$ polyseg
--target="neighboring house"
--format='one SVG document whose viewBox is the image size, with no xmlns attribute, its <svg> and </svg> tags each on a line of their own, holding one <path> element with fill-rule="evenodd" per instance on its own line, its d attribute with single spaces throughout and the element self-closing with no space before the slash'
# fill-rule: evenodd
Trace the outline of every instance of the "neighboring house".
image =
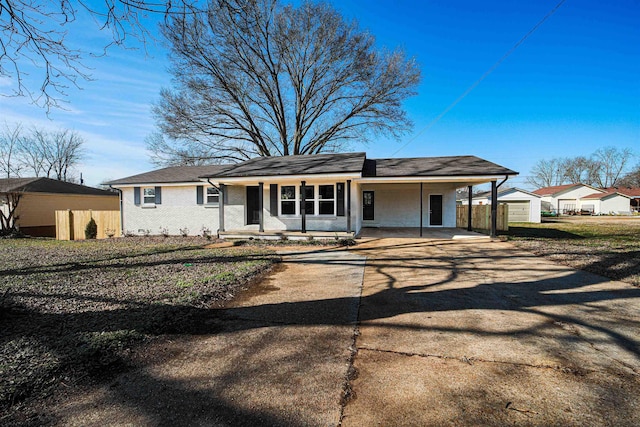
<svg viewBox="0 0 640 427">
<path fill-rule="evenodd" d="M 257 158 L 233 165 L 186 167 L 170 167 L 106 183 L 122 191 L 123 230 L 136 233 L 157 232 L 165 227 L 172 235 L 188 229 L 188 234 L 201 234 L 205 228 L 226 238 L 238 233 L 275 234 L 284 231 L 317 231 L 356 234 L 364 227 L 456 227 L 456 189 L 500 180 L 518 173 L 474 156 L 390 159 L 367 159 L 365 153 L 341 153 Z"/>
<path fill-rule="evenodd" d="M 629 214 L 631 197 L 615 190 L 601 189 L 578 183 L 558 186 L 547 187 L 536 190 L 533 193 L 541 196 L 543 210 L 550 210 L 562 214 L 576 214 L 588 212 L 592 214 Z"/>
<path fill-rule="evenodd" d="M 581 211 L 589 211 L 595 214 L 630 214 L 630 197 L 615 191 L 607 191 L 603 192 L 598 192 L 581 198 Z"/>
<path fill-rule="evenodd" d="M 640 187 L 633 188 L 629 187 L 615 187 L 605 189 L 608 192 L 616 192 L 623 195 L 629 197 L 630 205 L 630 211 L 635 212 L 640 212 Z"/>
<path fill-rule="evenodd" d="M 577 183 L 579 184 L 570 184 L 540 188 L 532 192 L 535 194 L 541 196 L 542 210 L 548 210 L 562 214 L 580 213 L 582 206 L 581 199 L 586 196 L 592 195 L 595 193 L 604 193 L 604 191 L 588 185 Z M 590 205 L 593 204 L 589 202 L 586 204 Z"/>
<path fill-rule="evenodd" d="M 0 179 L 0 195 L 10 193 L 20 193 L 21 195 L 16 212 L 17 218 L 16 225 L 23 233 L 34 236 L 47 237 L 55 237 L 55 210 L 119 210 L 119 197 L 117 193 L 62 181 L 42 177 L 40 178 L 16 178 Z M 7 210 L 6 200 L 0 209 Z"/>
<path fill-rule="evenodd" d="M 515 187 L 502 189 L 498 190 L 498 202 L 508 204 L 508 222 L 528 222 L 537 223 L 541 222 L 541 196 Z M 484 192 L 473 196 L 472 204 L 476 205 L 484 205 L 491 204 L 491 192 Z M 460 199 L 461 204 L 468 205 L 468 199 Z"/>
</svg>

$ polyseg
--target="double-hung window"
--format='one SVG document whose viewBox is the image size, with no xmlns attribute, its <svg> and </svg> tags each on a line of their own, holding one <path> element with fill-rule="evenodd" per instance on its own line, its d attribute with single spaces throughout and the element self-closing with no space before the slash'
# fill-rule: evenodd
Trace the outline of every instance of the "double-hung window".
<svg viewBox="0 0 640 427">
<path fill-rule="evenodd" d="M 296 215 L 296 207 L 297 203 L 296 192 L 296 186 L 281 186 L 280 197 L 280 209 L 282 215 Z"/>
<path fill-rule="evenodd" d="M 305 186 L 305 211 L 306 215 L 315 215 L 315 190 L 314 186 L 310 186 L 309 185 Z"/>
<path fill-rule="evenodd" d="M 219 202 L 219 191 L 217 188 L 213 187 L 207 187 L 206 190 L 206 203 L 209 204 L 218 204 Z"/>
<path fill-rule="evenodd" d="M 334 185 L 318 185 L 318 211 L 319 215 L 335 215 L 335 190 Z"/>
<path fill-rule="evenodd" d="M 143 188 L 143 204 L 147 205 L 151 205 L 155 204 L 156 196 L 154 187 L 146 187 L 148 188 Z"/>
</svg>

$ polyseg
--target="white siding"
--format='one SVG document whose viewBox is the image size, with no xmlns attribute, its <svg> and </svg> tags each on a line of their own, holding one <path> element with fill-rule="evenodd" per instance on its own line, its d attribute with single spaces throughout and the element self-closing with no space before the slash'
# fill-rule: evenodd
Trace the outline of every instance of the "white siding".
<svg viewBox="0 0 640 427">
<path fill-rule="evenodd" d="M 601 200 L 599 213 L 604 214 L 630 214 L 630 199 L 619 195 L 615 195 Z"/>
</svg>

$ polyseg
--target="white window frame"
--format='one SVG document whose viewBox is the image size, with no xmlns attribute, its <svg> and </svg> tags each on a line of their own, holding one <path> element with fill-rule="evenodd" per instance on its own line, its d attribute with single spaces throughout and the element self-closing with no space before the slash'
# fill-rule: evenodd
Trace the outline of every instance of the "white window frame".
<svg viewBox="0 0 640 427">
<path fill-rule="evenodd" d="M 298 186 L 299 185 L 293 184 L 291 185 L 280 185 L 279 192 L 279 205 L 278 207 L 280 216 L 299 216 L 299 198 L 300 196 Z M 282 208 L 283 202 L 294 202 L 294 213 L 290 214 L 291 213 L 284 213 Z M 283 198 L 283 189 L 286 187 L 294 187 L 294 199 L 287 198 Z"/>
<path fill-rule="evenodd" d="M 336 194 L 336 184 L 318 184 L 316 191 L 316 206 L 315 208 L 316 216 L 322 216 L 327 217 L 336 216 L 337 207 L 336 206 L 337 199 Z M 324 199 L 320 197 L 320 186 L 331 186 L 333 189 L 333 198 L 329 199 Z M 328 214 L 320 214 L 320 203 L 321 201 L 325 202 L 332 201 L 332 213 Z"/>
<path fill-rule="evenodd" d="M 142 187 L 141 190 L 142 204 L 148 206 L 155 205 L 156 194 L 155 193 L 155 187 Z M 147 199 L 148 197 L 152 197 L 154 199 L 150 202 L 148 202 Z M 149 195 L 146 194 L 146 193 L 148 189 L 153 194 Z"/>
<path fill-rule="evenodd" d="M 220 194 L 218 189 L 214 187 L 204 187 L 206 188 L 204 196 L 205 198 L 205 204 L 210 205 L 218 205 L 219 203 L 220 198 Z M 209 193 L 211 192 L 212 194 Z"/>
<path fill-rule="evenodd" d="M 313 202 L 314 210 L 313 214 L 306 213 L 307 216 L 314 217 L 323 217 L 328 218 L 337 216 L 337 194 L 336 183 L 328 183 L 324 184 L 320 184 L 308 184 L 304 187 L 312 187 L 313 189 L 314 198 L 310 199 L 306 198 L 304 202 Z M 290 217 L 296 216 L 297 217 L 301 216 L 300 204 L 301 204 L 301 184 L 288 185 L 280 185 L 279 188 L 278 210 L 279 216 Z M 333 187 L 333 199 L 324 199 L 320 198 L 320 186 L 329 186 Z M 333 208 L 331 214 L 320 214 L 320 201 L 333 201 Z M 282 199 L 282 187 L 294 187 L 295 199 Z M 295 210 L 293 214 L 282 214 L 282 202 L 286 202 L 294 202 Z"/>
</svg>

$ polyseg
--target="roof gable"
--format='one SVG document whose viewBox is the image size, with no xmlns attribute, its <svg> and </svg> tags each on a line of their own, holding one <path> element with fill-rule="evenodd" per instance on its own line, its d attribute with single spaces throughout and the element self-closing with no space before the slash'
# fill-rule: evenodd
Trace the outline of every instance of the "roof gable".
<svg viewBox="0 0 640 427">
<path fill-rule="evenodd" d="M 631 199 L 633 197 L 614 191 L 610 191 L 612 192 L 595 193 L 582 197 L 582 199 L 597 199 L 601 200 L 609 198 L 616 196 L 619 196 Z"/>
<path fill-rule="evenodd" d="M 616 192 L 630 197 L 631 198 L 640 198 L 640 187 L 634 187 L 636 188 L 628 187 L 610 187 L 605 189 L 606 191 L 611 192 Z"/>
</svg>

